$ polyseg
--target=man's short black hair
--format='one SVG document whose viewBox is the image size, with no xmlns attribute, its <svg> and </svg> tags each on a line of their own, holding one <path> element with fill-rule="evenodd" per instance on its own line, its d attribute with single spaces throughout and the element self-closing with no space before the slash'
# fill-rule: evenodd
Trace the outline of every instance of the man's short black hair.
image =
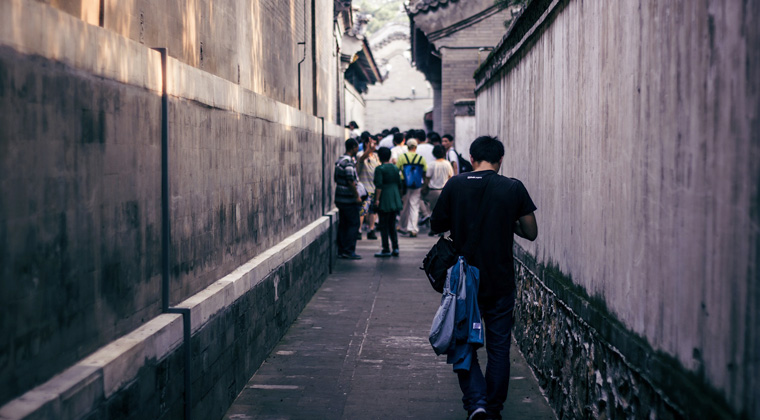
<svg viewBox="0 0 760 420">
<path fill-rule="evenodd" d="M 394 126 L 390 130 L 390 132 L 396 134 L 394 133 L 398 133 L 400 132 L 399 128 Z"/>
<path fill-rule="evenodd" d="M 438 144 L 433 147 L 433 152 L 432 150 L 433 155 L 436 159 L 440 159 L 445 157 L 446 151 L 444 147 L 442 145 Z"/>
<path fill-rule="evenodd" d="M 378 157 L 382 163 L 386 163 L 390 161 L 391 155 L 391 150 L 386 147 L 382 147 L 377 150 Z"/>
<path fill-rule="evenodd" d="M 470 154 L 473 160 L 477 162 L 480 161 L 484 161 L 495 164 L 499 162 L 504 155 L 504 147 L 500 140 L 496 137 L 488 136 L 480 136 L 470 145 Z"/>
<path fill-rule="evenodd" d="M 424 142 L 426 137 L 425 135 L 425 131 L 420 129 L 417 130 L 416 129 L 413 138 L 417 139 L 420 142 Z"/>
<path fill-rule="evenodd" d="M 396 145 L 400 145 L 404 140 L 404 134 L 399 132 L 400 133 L 395 133 L 393 139 L 393 144 Z"/>
<path fill-rule="evenodd" d="M 370 139 L 371 135 L 368 131 L 363 131 L 360 135 L 362 143 L 365 143 Z"/>
<path fill-rule="evenodd" d="M 444 135 L 440 137 L 449 139 L 450 142 L 454 142 L 454 138 L 453 135 L 449 134 L 444 134 Z"/>
<path fill-rule="evenodd" d="M 434 144 L 439 144 L 441 143 L 441 139 L 440 135 L 436 132 L 434 131 L 430 131 L 432 132 L 427 133 L 427 138 L 429 139 L 429 143 Z"/>
<path fill-rule="evenodd" d="M 356 147 L 358 147 L 358 143 L 356 139 L 352 138 L 350 138 L 345 141 L 345 147 L 346 151 L 349 151 Z"/>
</svg>

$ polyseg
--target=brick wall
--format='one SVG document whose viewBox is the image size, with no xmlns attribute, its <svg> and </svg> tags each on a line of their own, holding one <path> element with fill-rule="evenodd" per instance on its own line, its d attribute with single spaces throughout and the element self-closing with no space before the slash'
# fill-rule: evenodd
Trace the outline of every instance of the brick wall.
<svg viewBox="0 0 760 420">
<path fill-rule="evenodd" d="M 488 49 L 480 53 L 477 48 L 468 47 L 495 47 L 500 40 L 505 30 L 504 21 L 512 14 L 507 8 L 473 25 L 456 32 L 446 37 L 436 40 L 435 44 L 442 56 L 441 65 L 441 126 L 442 133 L 455 133 L 455 117 L 454 119 L 455 101 L 462 99 L 475 99 L 475 81 L 473 76 L 481 61 L 485 60 L 489 52 Z M 469 49 L 453 49 L 465 47 Z"/>
</svg>

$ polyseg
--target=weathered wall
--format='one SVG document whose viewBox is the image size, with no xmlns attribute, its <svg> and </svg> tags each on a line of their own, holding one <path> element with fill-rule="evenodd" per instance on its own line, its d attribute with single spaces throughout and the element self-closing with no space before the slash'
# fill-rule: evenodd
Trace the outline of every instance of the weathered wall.
<svg viewBox="0 0 760 420">
<path fill-rule="evenodd" d="M 149 47 L 167 47 L 170 55 L 182 62 L 294 107 L 299 107 L 298 63 L 301 59 L 301 109 L 313 114 L 324 116 L 335 123 L 336 81 L 334 75 L 336 42 L 332 30 L 332 2 L 325 0 L 203 0 L 163 2 L 144 0 L 48 0 L 44 1 L 93 25 L 98 25 Z M 307 47 L 300 46 L 298 42 L 305 42 Z"/>
<path fill-rule="evenodd" d="M 141 325 L 138 329 L 110 343 L 34 389 L 0 407 L 0 418 L 5 419 L 175 419 L 184 417 L 185 395 L 190 395 L 192 418 L 220 419 L 266 356 L 277 343 L 325 278 L 334 258 L 335 236 L 332 220 L 337 212 L 332 212 L 292 235 L 179 305 L 190 312 L 190 346 L 189 373 L 185 371 L 185 348 L 183 342 L 183 316 L 176 314 L 162 314 Z M 190 382 L 189 394 L 185 394 L 186 373 Z"/>
<path fill-rule="evenodd" d="M 290 109 L 282 113 L 275 112 L 280 106 L 274 101 L 243 94 L 237 99 L 230 97 L 232 109 L 218 103 L 211 108 L 187 95 L 197 80 L 205 79 L 202 71 L 177 64 L 176 71 L 187 76 L 181 83 L 175 84 L 170 103 L 170 171 L 172 198 L 172 268 L 173 284 L 171 302 L 176 302 L 203 288 L 255 255 L 265 250 L 305 224 L 323 214 L 321 165 L 322 138 L 320 121 Z M 225 80 L 205 80 L 205 86 L 214 86 L 214 96 L 238 95 L 241 90 Z M 244 107 L 247 100 L 256 105 L 251 116 Z M 329 142 L 338 141 L 332 136 Z"/>
<path fill-rule="evenodd" d="M 412 66 L 407 55 L 410 47 L 409 38 L 396 40 L 376 46 L 374 38 L 371 42 L 374 58 L 383 66 L 390 66 L 389 72 L 382 84 L 378 83 L 369 87 L 365 96 L 366 104 L 366 129 L 372 133 L 377 133 L 395 126 L 404 131 L 411 129 L 424 129 L 424 115 L 433 105 L 433 94 L 432 89 L 422 73 Z"/>
<path fill-rule="evenodd" d="M 138 327 L 160 313 L 161 70 L 159 53 L 113 31 L 92 25 L 40 2 L 13 0 L 0 3 L 0 281 L 0 301 L 5 309 L 0 317 L 0 404 L 17 396 L 100 347 Z M 268 97 L 255 93 L 235 82 L 170 58 L 168 65 L 171 213 L 171 304 L 175 304 L 206 287 L 321 216 L 332 207 L 332 164 L 342 148 L 343 129 Z M 255 76 L 277 79 L 284 72 L 271 66 Z M 262 2 L 279 14 L 288 5 Z M 332 8 L 331 1 L 316 1 L 317 7 Z M 152 18 L 163 14 L 161 10 L 147 10 Z M 70 14 L 76 2 L 63 2 Z"/>
<path fill-rule="evenodd" d="M 507 150 L 502 172 L 523 180 L 538 206 L 539 240 L 524 246 L 539 262 L 556 268 L 606 309 L 602 329 L 619 319 L 628 335 L 642 337 L 659 356 L 672 357 L 677 368 L 701 389 L 714 389 L 733 411 L 756 419 L 760 414 L 758 390 L 760 346 L 758 268 L 760 261 L 760 159 L 760 39 L 756 22 L 760 14 L 757 3 L 714 0 L 703 2 L 591 2 L 567 1 L 533 1 L 513 32 L 477 76 L 480 86 L 476 102 L 479 134 L 497 134 L 503 139 Z M 680 409 L 693 410 L 700 392 L 673 399 Z M 652 361 L 645 358 L 636 368 L 646 372 Z M 671 397 L 679 394 L 676 388 L 662 390 Z"/>
</svg>

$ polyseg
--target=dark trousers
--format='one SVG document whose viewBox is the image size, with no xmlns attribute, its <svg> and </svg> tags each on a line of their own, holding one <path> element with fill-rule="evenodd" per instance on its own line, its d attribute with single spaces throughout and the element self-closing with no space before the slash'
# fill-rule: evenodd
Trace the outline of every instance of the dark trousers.
<svg viewBox="0 0 760 420">
<path fill-rule="evenodd" d="M 339 211 L 339 216 L 337 237 L 338 255 L 350 255 L 355 253 L 356 247 L 357 235 L 360 225 L 360 213 L 361 203 L 348 204 L 336 203 Z"/>
<path fill-rule="evenodd" d="M 501 412 L 507 396 L 510 374 L 510 359 L 511 333 L 514 323 L 514 315 L 515 293 L 502 297 L 492 302 L 479 302 L 479 306 L 486 331 L 486 350 L 488 359 L 485 378 L 479 365 L 476 351 L 473 357 L 473 361 L 469 371 L 458 372 L 458 376 L 460 387 L 463 393 L 464 409 L 470 412 L 480 407 L 485 408 L 489 417 L 495 419 L 501 419 Z"/>
<path fill-rule="evenodd" d="M 385 212 L 379 211 L 378 214 L 379 219 L 378 222 L 381 234 L 382 247 L 382 251 L 386 252 L 390 251 L 389 244 L 389 239 L 393 249 L 398 249 L 398 238 L 396 228 L 396 218 L 397 212 Z"/>
</svg>

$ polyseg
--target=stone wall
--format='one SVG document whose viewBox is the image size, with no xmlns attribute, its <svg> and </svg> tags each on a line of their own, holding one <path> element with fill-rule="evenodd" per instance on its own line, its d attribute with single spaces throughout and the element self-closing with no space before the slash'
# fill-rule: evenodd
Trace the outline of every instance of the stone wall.
<svg viewBox="0 0 760 420">
<path fill-rule="evenodd" d="M 567 346 L 554 347 L 557 334 L 530 331 L 532 326 L 520 323 L 524 353 L 552 348 L 533 362 L 551 381 L 566 382 L 561 392 L 552 392 L 556 409 L 577 414 L 611 394 L 608 376 L 585 375 L 583 366 L 570 366 L 564 371 L 548 369 L 547 365 L 587 359 L 598 342 L 592 330 L 638 338 L 645 344 L 639 355 L 612 339 L 606 351 L 622 355 L 631 374 L 621 384 L 629 383 L 640 373 L 658 389 L 676 411 L 692 418 L 704 418 L 700 409 L 707 406 L 719 418 L 757 418 L 760 414 L 758 393 L 760 322 L 758 276 L 760 257 L 760 189 L 760 142 L 760 34 L 754 21 L 760 14 L 757 3 L 724 1 L 622 2 L 543 1 L 535 0 L 476 75 L 478 82 L 476 110 L 478 134 L 497 134 L 507 146 L 501 173 L 522 179 L 538 207 L 539 239 L 523 246 L 530 256 L 565 277 L 583 299 L 575 306 L 556 288 L 557 282 L 545 282 L 551 301 L 535 300 L 544 312 L 565 305 L 579 317 L 561 326 L 564 314 L 556 318 L 520 313 L 520 317 L 551 322 L 578 340 L 580 352 L 570 354 Z M 632 387 L 612 399 L 649 401 L 634 392 L 647 387 Z M 667 376 L 654 373 L 661 360 L 668 360 Z M 605 309 L 598 313 L 575 311 L 588 305 Z M 629 409 L 614 417 L 636 417 L 642 412 Z"/>
<path fill-rule="evenodd" d="M 68 13 L 39 2 L 14 0 L 0 3 L 0 263 L 0 302 L 4 308 L 0 321 L 0 404 L 10 401 L 97 350 L 156 319 L 161 311 L 161 86 L 162 74 L 160 54 L 140 41 L 89 22 L 87 7 L 100 4 L 117 7 L 107 2 L 59 2 L 53 2 Z M 255 93 L 242 84 L 170 57 L 167 66 L 167 91 L 169 95 L 169 173 L 171 197 L 170 304 L 183 302 L 316 220 L 332 208 L 332 166 L 342 149 L 344 129 L 269 97 Z M 328 258 L 324 248 L 317 256 L 310 254 L 309 265 Z M 322 271 L 316 277 L 303 280 L 310 288 L 321 281 Z M 150 9 L 142 17 L 152 20 L 164 12 Z M 295 311 L 307 296 L 299 296 L 287 310 Z M 267 68 L 255 77 L 269 77 L 277 68 Z M 286 4 L 263 2 L 268 7 L 286 8 Z M 266 351 L 266 346 L 250 348 L 252 352 Z M 288 327 L 278 320 L 280 332 Z M 333 5 L 318 0 L 316 6 Z"/>
</svg>

